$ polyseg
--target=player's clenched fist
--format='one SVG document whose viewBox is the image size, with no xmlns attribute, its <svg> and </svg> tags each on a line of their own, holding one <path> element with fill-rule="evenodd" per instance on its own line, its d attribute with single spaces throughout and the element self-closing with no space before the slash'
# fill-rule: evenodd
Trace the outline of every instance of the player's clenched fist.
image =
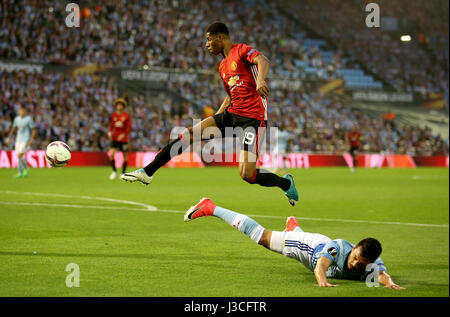
<svg viewBox="0 0 450 317">
<path fill-rule="evenodd" d="M 256 89 L 259 95 L 263 97 L 268 97 L 269 95 L 269 89 L 267 83 L 264 81 L 258 81 L 257 84 Z"/>
</svg>

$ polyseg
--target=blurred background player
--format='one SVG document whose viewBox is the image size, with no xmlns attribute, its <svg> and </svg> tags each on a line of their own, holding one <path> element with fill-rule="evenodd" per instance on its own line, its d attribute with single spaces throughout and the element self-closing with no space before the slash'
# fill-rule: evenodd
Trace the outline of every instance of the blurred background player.
<svg viewBox="0 0 450 317">
<path fill-rule="evenodd" d="M 36 131 L 34 123 L 32 118 L 28 114 L 27 108 L 24 106 L 19 107 L 19 115 L 15 117 L 12 128 L 9 133 L 7 138 L 6 145 L 9 146 L 11 139 L 12 135 L 17 131 L 17 135 L 15 141 L 15 151 L 18 157 L 18 174 L 15 175 L 15 178 L 23 177 L 23 178 L 27 177 L 29 168 L 26 162 L 25 155 L 32 143 L 36 135 Z"/>
<path fill-rule="evenodd" d="M 405 289 L 393 282 L 392 278 L 387 274 L 387 270 L 382 260 L 379 256 L 383 250 L 379 241 L 373 238 L 365 238 L 355 245 L 343 239 L 332 240 L 328 237 L 321 234 L 304 232 L 299 226 L 295 217 L 287 217 L 285 231 L 272 231 L 264 228 L 250 217 L 215 205 L 209 198 L 204 198 L 196 205 L 191 207 L 184 216 L 184 221 L 188 222 L 202 216 L 213 216 L 217 217 L 245 234 L 258 244 L 266 248 L 299 261 L 307 268 L 313 272 L 320 287 L 333 287 L 337 286 L 328 282 L 327 278 L 355 280 L 365 280 L 368 275 L 372 273 L 376 276 L 375 269 L 378 273 L 378 280 L 372 281 L 382 283 L 386 288 L 399 289 Z"/>
<path fill-rule="evenodd" d="M 350 155 L 352 156 L 353 166 L 354 167 L 351 167 L 352 172 L 354 172 L 356 168 L 357 164 L 357 151 L 359 150 L 360 144 L 361 135 L 358 128 L 356 124 L 352 127 L 351 131 L 347 132 L 346 138 L 348 143 L 350 147 Z"/>
<path fill-rule="evenodd" d="M 116 151 L 121 151 L 123 155 L 122 174 L 126 172 L 127 163 L 128 141 L 128 136 L 132 129 L 132 125 L 131 118 L 124 110 L 128 104 L 127 97 L 123 98 L 117 98 L 114 102 L 115 111 L 111 114 L 109 127 L 108 130 L 108 136 L 111 141 L 111 148 L 108 153 L 112 170 L 113 170 L 109 178 L 112 180 L 116 178 L 116 168 L 115 155 Z"/>
</svg>

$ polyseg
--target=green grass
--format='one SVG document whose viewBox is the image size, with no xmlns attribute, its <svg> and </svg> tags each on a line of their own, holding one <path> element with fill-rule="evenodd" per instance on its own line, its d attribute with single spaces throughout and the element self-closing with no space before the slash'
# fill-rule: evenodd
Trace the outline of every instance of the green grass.
<svg viewBox="0 0 450 317">
<path fill-rule="evenodd" d="M 353 174 L 346 168 L 291 169 L 301 193 L 301 202 L 292 209 L 280 189 L 250 185 L 241 180 L 236 168 L 174 169 L 165 168 L 159 171 L 150 186 L 108 180 L 109 168 L 89 168 L 33 169 L 27 179 L 12 179 L 17 170 L 0 169 L 0 296 L 284 296 L 449 296 L 449 169 L 360 169 Z M 316 286 L 314 275 L 298 262 L 265 249 L 217 218 L 210 217 L 184 223 L 183 212 L 205 195 L 211 198 L 219 205 L 251 216 L 267 229 L 283 230 L 286 216 L 296 215 L 304 231 L 323 233 L 333 239 L 342 238 L 354 243 L 368 236 L 379 238 L 383 246 L 382 257 L 393 279 L 407 289 L 402 291 L 366 287 L 364 282 L 333 280 L 340 287 L 323 289 Z M 74 262 L 80 267 L 80 287 L 66 288 L 66 266 Z M 149 211 L 140 206 L 113 201 L 90 199 L 81 196 L 110 198 L 152 205 L 163 211 Z M 445 226 L 411 226 L 403 223 L 434 224 Z M 341 220 L 361 220 L 366 222 L 346 222 Z M 378 222 L 392 222 L 401 224 L 387 224 Z M 67 205 L 76 205 L 84 208 L 75 208 Z"/>
</svg>

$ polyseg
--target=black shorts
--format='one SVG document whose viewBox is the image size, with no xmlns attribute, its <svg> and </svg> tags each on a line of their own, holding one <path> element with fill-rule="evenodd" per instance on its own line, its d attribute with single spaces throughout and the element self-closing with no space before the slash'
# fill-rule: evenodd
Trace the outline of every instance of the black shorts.
<svg viewBox="0 0 450 317">
<path fill-rule="evenodd" d="M 127 152 L 128 150 L 128 143 L 116 141 L 113 140 L 111 143 L 111 148 L 117 149 L 118 150 L 122 152 Z"/>
<path fill-rule="evenodd" d="M 354 147 L 356 146 L 351 146 L 350 150 L 350 154 L 353 156 L 355 153 L 356 152 L 360 149 L 359 148 L 358 146 Z"/>
<path fill-rule="evenodd" d="M 222 113 L 213 115 L 217 126 L 222 134 L 222 137 L 231 137 L 230 132 L 233 132 L 239 139 L 241 146 L 241 150 L 242 150 L 254 153 L 258 155 L 262 141 L 264 140 L 267 123 L 267 120 L 259 120 L 252 118 L 242 116 L 229 112 L 227 110 Z M 237 128 L 243 128 L 241 129 L 235 129 Z"/>
</svg>

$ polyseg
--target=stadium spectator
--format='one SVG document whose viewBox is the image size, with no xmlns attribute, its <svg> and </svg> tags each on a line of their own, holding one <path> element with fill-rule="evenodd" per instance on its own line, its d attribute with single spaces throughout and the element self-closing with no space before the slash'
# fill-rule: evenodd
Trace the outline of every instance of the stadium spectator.
<svg viewBox="0 0 450 317">
<path fill-rule="evenodd" d="M 155 1 L 121 0 L 98 5 L 89 11 L 89 16 L 82 14 L 79 28 L 68 28 L 63 22 L 66 14 L 64 2 L 19 0 L 12 2 L 1 2 L 0 12 L 2 27 L 0 31 L 0 57 L 38 62 L 44 62 L 110 65 L 137 66 L 157 66 L 184 69 L 209 69 L 217 67 L 217 60 L 204 49 L 205 37 L 204 30 L 208 23 L 226 17 L 233 32 L 233 41 L 238 42 L 247 41 L 271 59 L 273 73 L 287 72 L 291 74 L 300 70 L 293 62 L 298 59 L 320 68 L 319 75 L 339 67 L 342 63 L 341 54 L 336 54 L 329 64 L 325 64 L 318 51 L 307 51 L 301 44 L 304 33 L 296 23 L 278 12 L 275 3 L 262 2 L 259 6 L 251 2 L 233 1 L 181 0 L 165 1 L 159 0 Z M 253 34 L 264 34 L 264 37 L 258 37 Z"/>
<path fill-rule="evenodd" d="M 107 78 L 102 76 L 82 75 L 71 77 L 58 73 L 27 73 L 23 71 L 0 72 L 0 87 L 3 96 L 0 100 L 0 146 L 4 147 L 4 143 L 11 126 L 12 120 L 21 105 L 27 105 L 35 122 L 38 133 L 36 148 L 43 148 L 52 141 L 59 140 L 67 143 L 73 150 L 94 151 L 106 151 L 109 145 L 107 134 L 108 120 L 113 110 L 112 103 L 119 95 L 118 87 L 108 82 Z M 389 125 L 385 125 L 383 118 L 373 118 L 362 112 L 350 107 L 340 98 L 332 94 L 324 96 L 307 87 L 302 87 L 298 90 L 273 89 L 269 109 L 269 120 L 272 126 L 284 126 L 294 136 L 289 143 L 288 151 L 335 153 L 343 153 L 347 151 L 345 143 L 345 133 L 356 123 L 362 131 L 363 142 L 360 147 L 360 153 L 398 153 L 416 155 L 448 155 L 448 140 L 434 135 L 430 128 L 421 128 L 417 126 L 405 126 L 394 129 Z M 199 81 L 180 84 L 172 81 L 167 87 L 185 97 L 185 101 L 177 102 L 167 99 L 160 102 L 155 101 L 147 102 L 142 95 L 131 97 L 129 112 L 135 127 L 130 136 L 130 150 L 156 151 L 168 141 L 172 128 L 179 126 L 190 126 L 193 119 L 200 119 L 203 115 L 203 107 L 208 106 L 216 110 L 223 95 L 217 82 L 203 82 Z"/>
</svg>

